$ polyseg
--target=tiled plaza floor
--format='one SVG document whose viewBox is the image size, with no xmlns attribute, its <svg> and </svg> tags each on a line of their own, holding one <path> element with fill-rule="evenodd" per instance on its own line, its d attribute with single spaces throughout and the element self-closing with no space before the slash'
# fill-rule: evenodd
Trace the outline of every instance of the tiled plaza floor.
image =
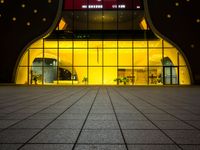
<svg viewBox="0 0 200 150">
<path fill-rule="evenodd" d="M 200 150 L 200 87 L 116 87 L 64 87 L 52 87 L 54 86 L 40 87 L 10 86 L 0 86 L 0 150 L 93 150 L 182 150 Z"/>
</svg>

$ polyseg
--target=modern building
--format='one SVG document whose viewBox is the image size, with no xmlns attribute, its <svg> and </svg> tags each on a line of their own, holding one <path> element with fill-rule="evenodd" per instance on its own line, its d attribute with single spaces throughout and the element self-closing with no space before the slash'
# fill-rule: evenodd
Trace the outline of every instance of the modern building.
<svg viewBox="0 0 200 150">
<path fill-rule="evenodd" d="M 195 83 L 192 69 L 188 57 L 180 47 L 157 31 L 152 24 L 148 12 L 144 12 L 144 4 L 142 0 L 68 0 L 56 2 L 48 0 L 45 5 L 54 5 L 56 10 L 54 15 L 46 17 L 40 17 L 41 25 L 49 23 L 51 25 L 46 32 L 40 31 L 37 36 L 27 42 L 21 49 L 18 49 L 18 55 L 16 60 L 12 62 L 16 66 L 13 68 L 9 68 L 13 75 L 12 79 L 3 80 L 3 76 L 1 82 L 13 82 L 17 84 L 40 85 L 189 85 Z M 27 4 L 18 2 L 20 9 L 32 8 L 32 15 L 39 17 L 40 13 L 39 9 L 32 7 Z M 26 27 L 31 28 L 32 24 L 31 20 L 26 22 Z M 12 23 L 18 22 L 18 17 L 12 16 Z M 166 14 L 166 19 L 170 19 L 172 14 Z"/>
</svg>

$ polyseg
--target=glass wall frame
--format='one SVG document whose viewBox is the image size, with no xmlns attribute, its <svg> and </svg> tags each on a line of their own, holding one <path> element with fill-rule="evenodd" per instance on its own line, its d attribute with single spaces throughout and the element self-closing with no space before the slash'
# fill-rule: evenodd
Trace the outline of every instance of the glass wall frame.
<svg viewBox="0 0 200 150">
<path fill-rule="evenodd" d="M 16 84 L 43 85 L 178 85 L 186 85 L 190 84 L 190 75 L 184 58 L 175 47 L 164 47 L 163 40 L 154 41 L 95 41 L 64 41 L 57 40 L 52 47 L 50 46 L 44 47 L 44 42 L 51 43 L 44 39 L 42 43 L 40 40 L 40 46 L 35 44 L 26 51 L 21 59 L 16 76 Z M 55 43 L 57 43 L 57 48 L 55 44 Z M 153 44 L 148 44 L 152 42 Z"/>
</svg>

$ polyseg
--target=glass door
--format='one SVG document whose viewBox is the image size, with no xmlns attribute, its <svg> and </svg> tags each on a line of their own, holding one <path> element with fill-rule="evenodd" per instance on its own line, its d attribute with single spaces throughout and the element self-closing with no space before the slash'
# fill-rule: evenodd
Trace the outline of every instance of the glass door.
<svg viewBox="0 0 200 150">
<path fill-rule="evenodd" d="M 165 85 L 174 85 L 178 84 L 178 67 L 170 66 L 164 66 L 163 68 L 163 72 L 164 76 L 162 77 L 164 77 L 163 82 Z"/>
</svg>

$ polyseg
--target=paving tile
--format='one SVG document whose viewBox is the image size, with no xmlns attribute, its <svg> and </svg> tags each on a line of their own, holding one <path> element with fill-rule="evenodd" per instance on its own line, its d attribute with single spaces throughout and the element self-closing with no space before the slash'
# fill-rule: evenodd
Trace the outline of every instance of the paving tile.
<svg viewBox="0 0 200 150">
<path fill-rule="evenodd" d="M 27 144 L 21 149 L 19 150 L 72 150 L 73 145 L 71 144 Z"/>
<path fill-rule="evenodd" d="M 170 115 L 166 114 L 146 114 L 147 117 L 151 120 L 178 120 L 176 118 Z"/>
<path fill-rule="evenodd" d="M 23 114 L 13 113 L 11 114 L 10 114 L 4 117 L 4 119 L 9 119 L 10 121 L 10 119 L 14 120 L 17 119 L 15 120 L 24 119 L 32 115 L 33 114 L 27 114 L 29 113 L 25 114 L 27 113 Z"/>
<path fill-rule="evenodd" d="M 126 149 L 125 145 L 106 145 L 108 144 L 104 145 L 80 145 L 78 144 L 75 148 L 75 150 L 126 150 Z"/>
<path fill-rule="evenodd" d="M 87 114 L 89 110 L 90 109 L 86 110 L 75 109 L 74 109 L 67 110 L 67 113 L 73 113 L 71 114 L 75 113 L 79 114 L 77 113 L 82 114 Z"/>
<path fill-rule="evenodd" d="M 167 136 L 164 135 L 161 131 L 156 129 L 137 109 L 133 107 L 122 97 L 114 91 L 116 90 L 125 97 L 169 136 L 179 144 L 181 144 L 182 149 L 187 150 L 193 149 L 200 150 L 200 140 L 199 130 L 195 130 L 190 126 L 161 110 L 157 109 L 154 105 L 166 111 L 200 129 L 200 113 L 199 109 L 200 103 L 197 98 L 200 97 L 199 87 L 186 87 L 182 88 L 178 87 L 107 87 L 101 87 L 98 95 L 79 139 L 76 149 L 96 149 L 105 150 L 124 149 L 123 141 L 121 133 L 118 129 L 118 126 L 106 89 L 110 90 L 110 95 L 121 126 L 126 140 L 129 144 L 129 149 L 165 150 L 178 149 Z M 88 87 L 80 92 L 69 98 L 69 94 L 74 92 L 80 90 L 80 87 L 27 87 L 17 86 L 13 87 L 7 86 L 2 86 L 0 92 L 0 108 L 4 108 L 0 110 L 0 129 L 5 128 L 20 120 L 22 121 L 13 127 L 0 132 L 0 144 L 0 149 L 4 149 L 8 150 L 17 149 L 19 145 L 13 145 L 13 143 L 21 143 L 25 142 L 38 132 L 42 128 L 55 118 L 67 108 L 87 90 L 92 91 L 79 101 L 63 114 L 49 126 L 34 138 L 29 144 L 25 145 L 24 149 L 71 149 L 73 144 L 77 137 L 81 126 L 87 115 L 96 91 L 99 87 Z M 30 116 L 50 105 L 52 106 L 37 114 Z M 67 98 L 65 100 L 53 105 L 57 100 Z M 28 102 L 35 97 L 37 101 Z M 13 113 L 7 114 L 7 112 L 18 111 Z M 51 94 L 56 94 L 53 98 Z M 44 93 L 48 95 L 43 97 Z M 21 101 L 25 101 L 18 105 Z"/>
<path fill-rule="evenodd" d="M 126 140 L 128 144 L 145 144 L 143 145 L 148 144 L 171 144 L 172 142 L 169 138 L 164 135 L 161 131 L 157 130 L 123 130 L 124 135 Z"/>
<path fill-rule="evenodd" d="M 20 120 L 0 120 L 0 128 L 6 128 L 14 124 Z"/>
<path fill-rule="evenodd" d="M 158 109 L 152 108 L 154 109 L 141 109 L 139 110 L 145 114 L 162 114 L 166 113 Z"/>
<path fill-rule="evenodd" d="M 28 118 L 31 119 L 47 119 L 47 120 L 56 118 L 58 115 L 59 114 L 53 114 L 43 113 L 39 113 L 34 115 Z"/>
<path fill-rule="evenodd" d="M 106 114 L 100 113 L 96 113 L 94 114 L 89 114 L 88 119 L 89 120 L 111 120 L 115 121 L 116 119 L 115 115 L 113 114 Z"/>
<path fill-rule="evenodd" d="M 57 118 L 60 119 L 65 119 L 69 120 L 67 119 L 72 120 L 85 120 L 86 116 L 86 114 L 81 114 L 83 113 L 79 114 L 81 113 L 67 113 L 69 112 L 63 114 L 59 117 Z"/>
<path fill-rule="evenodd" d="M 196 130 L 163 130 L 167 135 L 173 139 L 176 143 L 181 144 L 200 144 L 200 132 Z"/>
<path fill-rule="evenodd" d="M 120 124 L 122 129 L 157 129 L 157 127 L 153 125 L 150 121 L 121 121 L 120 119 Z"/>
<path fill-rule="evenodd" d="M 152 121 L 161 129 L 194 129 L 194 128 L 187 124 L 183 122 L 179 121 L 164 121 L 160 120 L 162 121 Z"/>
<path fill-rule="evenodd" d="M 137 110 L 132 107 L 133 108 L 126 107 L 128 108 L 119 108 L 117 109 L 115 108 L 116 113 L 139 113 Z"/>
<path fill-rule="evenodd" d="M 39 130 L 33 129 L 10 129 L 6 130 L 0 133 L 0 143 L 23 143 L 30 139 L 32 136 L 36 134 Z"/>
<path fill-rule="evenodd" d="M 191 114 L 191 113 L 185 110 L 177 109 L 179 110 L 175 109 L 167 109 L 166 111 L 171 114 L 175 115 L 186 114 L 186 115 Z"/>
<path fill-rule="evenodd" d="M 50 113 L 55 114 L 59 114 L 63 112 L 63 110 L 64 112 L 66 108 L 47 108 L 49 109 L 44 109 L 46 110 L 39 112 L 41 113 L 45 113 L 52 114 Z"/>
<path fill-rule="evenodd" d="M 48 126 L 48 128 L 53 128 L 62 129 L 66 128 L 64 129 L 81 129 L 81 128 L 83 124 L 84 120 L 55 120 L 53 123 Z"/>
<path fill-rule="evenodd" d="M 95 109 L 91 110 L 90 114 L 91 113 L 114 113 L 112 109 L 96 109 L 94 110 Z"/>
<path fill-rule="evenodd" d="M 89 111 L 90 107 L 89 103 L 87 107 L 82 106 L 81 108 L 81 106 L 77 107 L 76 106 L 72 107 L 66 111 L 70 112 L 68 113 L 83 113 L 81 112 L 86 113 Z"/>
<path fill-rule="evenodd" d="M 0 144 L 0 150 L 17 150 L 21 145 L 22 144 Z"/>
<path fill-rule="evenodd" d="M 24 129 L 22 128 L 31 129 L 38 128 L 39 129 L 43 128 L 52 120 L 24 120 L 22 121 L 17 124 L 11 127 L 14 128 L 19 128 Z"/>
<path fill-rule="evenodd" d="M 117 121 L 111 121 L 105 120 L 107 121 L 103 120 L 87 120 L 85 125 L 84 128 L 85 129 L 119 129 L 119 125 L 118 125 Z"/>
<path fill-rule="evenodd" d="M 200 145 L 179 145 L 181 146 L 183 150 L 200 150 Z"/>
<path fill-rule="evenodd" d="M 189 114 L 191 115 L 187 114 L 179 114 L 175 116 L 177 116 L 177 117 L 183 120 L 192 120 L 190 121 L 194 120 L 192 121 L 199 120 L 200 122 L 200 115 L 193 115 Z"/>
<path fill-rule="evenodd" d="M 194 126 L 199 129 L 200 129 L 200 121 L 185 121 L 188 123 Z"/>
<path fill-rule="evenodd" d="M 142 114 L 134 113 L 135 114 L 127 113 L 128 114 L 124 113 L 118 113 L 117 116 L 118 120 L 134 120 L 132 121 L 137 120 L 138 120 L 142 121 L 143 119 L 143 121 L 146 120 L 147 120 Z"/>
<path fill-rule="evenodd" d="M 181 150 L 178 146 L 174 145 L 128 145 L 128 149 L 131 150 Z"/>
<path fill-rule="evenodd" d="M 74 143 L 78 135 L 79 131 L 79 130 L 63 129 L 46 129 L 44 130 L 31 140 L 29 143 L 67 143 L 65 144 L 70 143 Z"/>
<path fill-rule="evenodd" d="M 110 105 L 104 105 L 106 106 L 98 105 L 93 105 L 92 110 L 104 110 L 102 109 L 108 110 L 112 110 L 112 106 Z"/>
<path fill-rule="evenodd" d="M 17 111 L 17 113 L 23 113 L 21 114 L 27 113 L 31 114 L 39 112 L 39 111 L 43 109 L 41 108 L 34 108 L 36 109 L 32 108 L 27 108 Z"/>
<path fill-rule="evenodd" d="M 124 144 L 120 130 L 83 130 L 78 141 L 78 143 L 84 144 L 82 143 L 104 143 L 111 144 L 113 143 Z"/>
</svg>

